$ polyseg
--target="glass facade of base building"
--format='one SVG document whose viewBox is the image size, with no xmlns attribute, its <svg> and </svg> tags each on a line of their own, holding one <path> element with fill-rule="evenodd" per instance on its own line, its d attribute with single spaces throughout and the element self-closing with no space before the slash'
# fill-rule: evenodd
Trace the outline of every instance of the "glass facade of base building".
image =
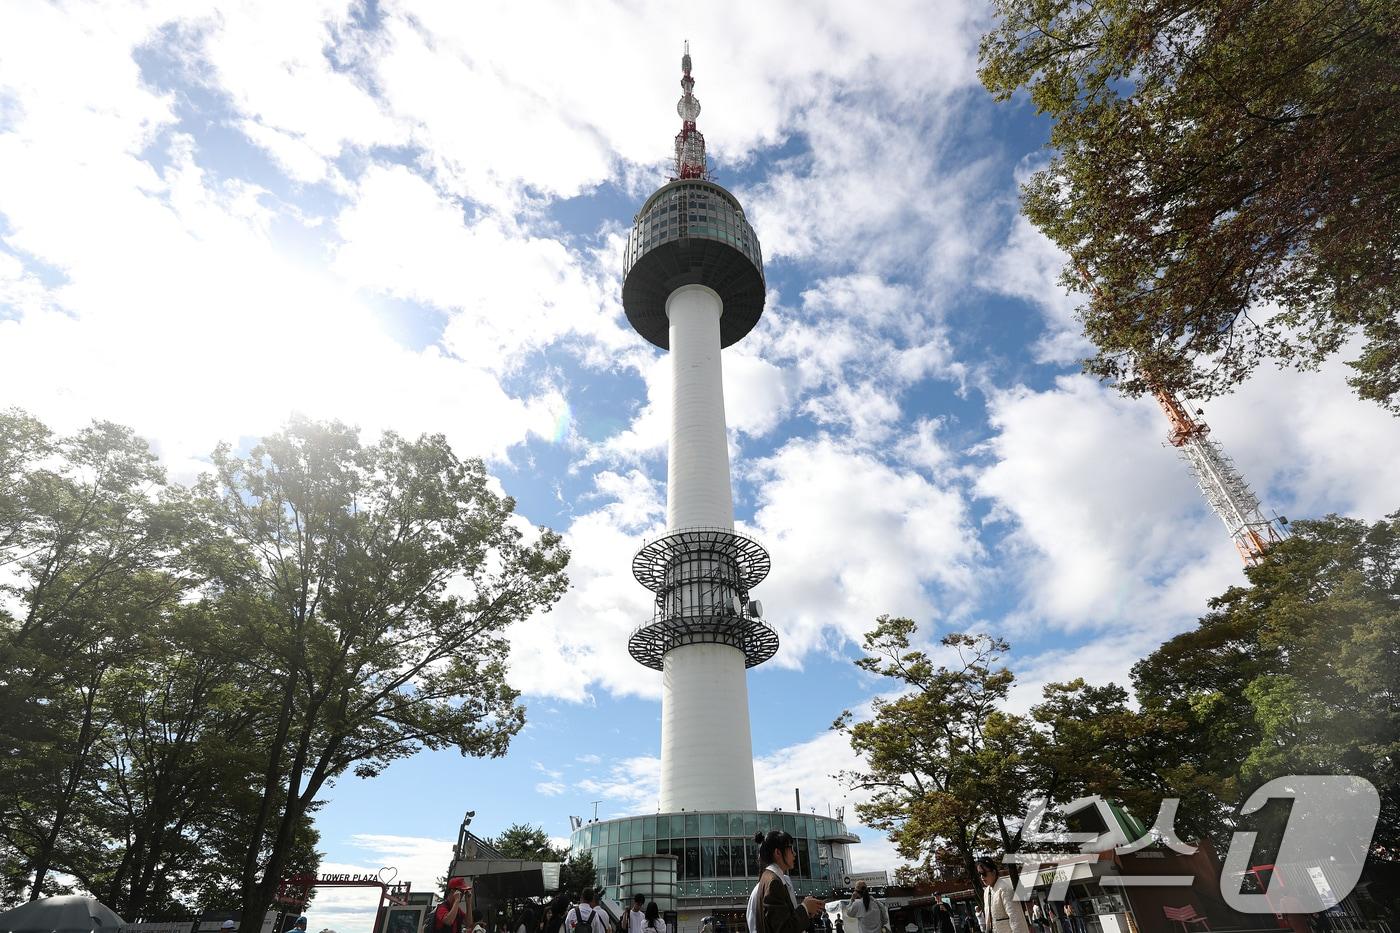
<svg viewBox="0 0 1400 933">
<path fill-rule="evenodd" d="M 676 857 L 678 899 L 694 903 L 748 896 L 763 866 L 758 865 L 758 848 L 753 839 L 755 831 L 781 828 L 796 838 L 798 863 L 791 875 L 799 895 L 826 893 L 839 886 L 849 864 L 849 846 L 859 841 L 840 820 L 809 814 L 781 811 L 683 812 L 589 822 L 573 832 L 570 840 L 573 853 L 592 852 L 599 887 L 610 897 L 620 900 L 619 879 L 620 859 L 635 855 L 672 855 Z"/>
</svg>

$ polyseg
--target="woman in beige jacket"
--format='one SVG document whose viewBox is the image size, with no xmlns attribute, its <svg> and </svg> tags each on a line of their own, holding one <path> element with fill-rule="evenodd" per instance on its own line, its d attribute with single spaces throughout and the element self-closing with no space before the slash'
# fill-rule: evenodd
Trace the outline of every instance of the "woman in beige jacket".
<svg viewBox="0 0 1400 933">
<path fill-rule="evenodd" d="M 1010 879 L 1000 877 L 1000 869 L 991 858 L 978 858 L 976 862 L 977 871 L 983 885 L 982 903 L 985 928 L 983 933 L 1031 933 L 1021 905 L 1014 897 L 1014 889 Z"/>
</svg>

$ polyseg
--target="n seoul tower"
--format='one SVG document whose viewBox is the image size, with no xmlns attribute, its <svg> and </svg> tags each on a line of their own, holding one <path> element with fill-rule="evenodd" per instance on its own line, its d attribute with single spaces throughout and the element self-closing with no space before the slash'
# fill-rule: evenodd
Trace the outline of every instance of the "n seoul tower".
<svg viewBox="0 0 1400 933">
<path fill-rule="evenodd" d="M 623 304 L 629 321 L 641 336 L 670 353 L 672 390 L 667 533 L 638 550 L 632 565 L 635 578 L 655 594 L 653 618 L 632 632 L 628 650 L 638 662 L 663 673 L 661 812 L 756 809 L 746 670 L 774 656 L 779 640 L 750 593 L 769 571 L 770 557 L 760 544 L 734 531 L 720 351 L 742 339 L 757 323 L 765 305 L 765 283 L 759 242 L 736 197 L 708 177 L 704 138 L 695 126 L 701 107 L 694 93 L 688 42 L 682 60 L 681 96 L 676 108 L 683 126 L 675 138 L 675 177 L 650 196 L 636 215 L 624 258 Z"/>
</svg>

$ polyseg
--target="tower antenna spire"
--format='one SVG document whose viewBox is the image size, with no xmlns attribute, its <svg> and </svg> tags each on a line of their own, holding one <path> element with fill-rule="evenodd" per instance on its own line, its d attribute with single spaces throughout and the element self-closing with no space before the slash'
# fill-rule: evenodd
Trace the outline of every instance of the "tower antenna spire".
<svg viewBox="0 0 1400 933">
<path fill-rule="evenodd" d="M 677 114 L 682 118 L 682 128 L 675 138 L 675 174 L 673 179 L 707 179 L 709 175 L 706 160 L 704 136 L 696 129 L 696 120 L 701 110 L 700 100 L 693 95 L 694 79 L 691 74 L 692 66 L 688 40 L 685 40 L 681 63 L 682 77 L 680 82 L 683 93 L 677 104 Z"/>
</svg>

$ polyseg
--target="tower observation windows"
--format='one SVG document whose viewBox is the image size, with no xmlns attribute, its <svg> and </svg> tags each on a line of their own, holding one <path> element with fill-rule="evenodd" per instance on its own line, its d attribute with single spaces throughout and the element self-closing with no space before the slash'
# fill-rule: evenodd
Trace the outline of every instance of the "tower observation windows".
<svg viewBox="0 0 1400 933">
<path fill-rule="evenodd" d="M 712 183 L 673 183 L 657 191 L 647 202 L 637 216 L 626 251 L 624 274 L 647 252 L 682 238 L 695 237 L 717 240 L 735 248 L 752 262 L 762 275 L 762 258 L 757 239 L 736 199 Z"/>
</svg>

